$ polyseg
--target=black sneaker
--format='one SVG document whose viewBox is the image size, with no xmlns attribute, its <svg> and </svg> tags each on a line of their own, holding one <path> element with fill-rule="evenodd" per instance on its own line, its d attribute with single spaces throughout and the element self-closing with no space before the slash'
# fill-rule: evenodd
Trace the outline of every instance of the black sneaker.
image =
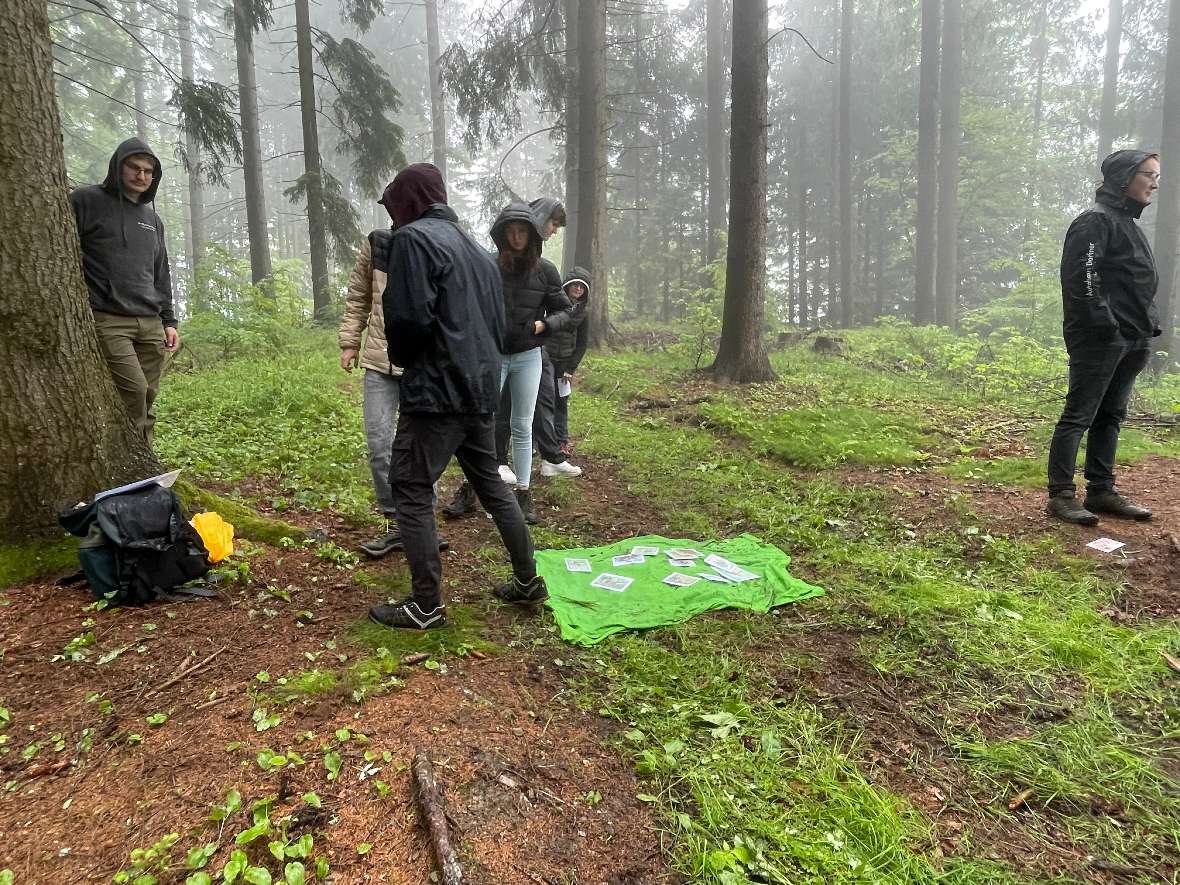
<svg viewBox="0 0 1180 885">
<path fill-rule="evenodd" d="M 1126 519 L 1130 519 L 1138 521 L 1150 521 L 1152 517 L 1152 511 L 1128 501 L 1115 491 L 1111 490 L 1093 491 L 1088 492 L 1085 501 L 1085 508 L 1094 513 L 1103 513 Z"/>
<path fill-rule="evenodd" d="M 1098 524 L 1099 519 L 1095 514 L 1078 503 L 1074 492 L 1061 492 L 1050 497 L 1046 509 L 1050 515 L 1069 523 L 1080 525 L 1091 526 Z"/>
<path fill-rule="evenodd" d="M 522 582 L 514 577 L 507 583 L 493 588 L 493 595 L 502 601 L 510 604 L 529 607 L 539 605 L 548 599 L 549 594 L 544 580 L 540 575 L 536 575 L 529 582 Z"/>
<path fill-rule="evenodd" d="M 384 604 L 371 607 L 369 611 L 369 619 L 377 624 L 392 628 L 423 630 L 439 628 L 446 626 L 445 606 L 440 605 L 428 611 L 423 610 L 413 599 L 397 604 Z"/>
<path fill-rule="evenodd" d="M 359 545 L 359 549 L 368 556 L 375 559 L 383 557 L 394 551 L 404 549 L 400 531 L 395 529 L 386 535 L 374 538 Z"/>
<path fill-rule="evenodd" d="M 464 481 L 457 491 L 452 501 L 442 509 L 442 513 L 445 518 L 454 519 L 475 512 L 477 505 L 477 498 L 472 487 L 468 482 Z"/>
</svg>

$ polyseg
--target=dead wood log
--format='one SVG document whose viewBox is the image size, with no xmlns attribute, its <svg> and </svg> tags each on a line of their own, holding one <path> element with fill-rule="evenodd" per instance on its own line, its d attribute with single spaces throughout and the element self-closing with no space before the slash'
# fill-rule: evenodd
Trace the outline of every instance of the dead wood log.
<svg viewBox="0 0 1180 885">
<path fill-rule="evenodd" d="M 462 885 L 462 873 L 457 857 L 451 844 L 442 790 L 437 782 L 429 755 L 419 747 L 415 752 L 411 766 L 413 786 L 419 812 L 427 828 L 438 866 L 442 885 Z"/>
</svg>

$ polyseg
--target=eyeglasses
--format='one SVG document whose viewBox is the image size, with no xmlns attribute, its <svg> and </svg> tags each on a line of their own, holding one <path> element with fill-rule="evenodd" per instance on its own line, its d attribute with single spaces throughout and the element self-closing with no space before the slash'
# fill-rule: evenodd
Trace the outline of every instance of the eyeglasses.
<svg viewBox="0 0 1180 885">
<path fill-rule="evenodd" d="M 1160 181 L 1161 176 L 1159 172 L 1138 171 L 1134 174 L 1148 177 L 1152 181 L 1156 183 Z"/>
</svg>

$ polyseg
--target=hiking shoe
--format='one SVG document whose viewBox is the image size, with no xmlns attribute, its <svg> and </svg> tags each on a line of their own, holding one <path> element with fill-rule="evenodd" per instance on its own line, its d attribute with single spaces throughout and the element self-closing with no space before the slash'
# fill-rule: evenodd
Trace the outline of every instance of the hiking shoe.
<svg viewBox="0 0 1180 885">
<path fill-rule="evenodd" d="M 576 477 L 582 475 L 582 468 L 572 464 L 568 461 L 556 462 L 557 463 L 542 460 L 541 469 L 541 475 L 544 477 L 554 477 L 559 476 Z"/>
<path fill-rule="evenodd" d="M 374 559 L 379 559 L 396 550 L 404 549 L 400 531 L 395 529 L 386 535 L 377 537 L 364 542 L 359 545 L 361 552 Z"/>
<path fill-rule="evenodd" d="M 1074 492 L 1062 492 L 1050 497 L 1047 506 L 1047 512 L 1052 516 L 1069 523 L 1089 526 L 1098 525 L 1099 519 L 1095 514 L 1078 503 Z"/>
<path fill-rule="evenodd" d="M 522 606 L 535 606 L 544 602 L 549 596 L 545 581 L 540 575 L 536 575 L 529 582 L 522 582 L 514 577 L 507 583 L 493 588 L 493 596 L 506 603 Z"/>
<path fill-rule="evenodd" d="M 527 489 L 518 488 L 514 490 L 518 505 L 527 525 L 536 525 L 538 520 L 532 505 L 530 491 Z"/>
<path fill-rule="evenodd" d="M 1148 521 L 1152 519 L 1152 510 L 1134 504 L 1128 501 L 1112 489 L 1108 490 L 1088 492 L 1085 501 L 1085 509 L 1093 513 L 1103 513 L 1121 518 L 1139 521 Z"/>
<path fill-rule="evenodd" d="M 426 611 L 411 599 L 397 604 L 385 604 L 372 606 L 369 611 L 369 619 L 375 623 L 392 628 L 419 630 L 426 630 L 444 627 L 446 623 L 445 614 L 445 606 L 441 605 Z"/>
<path fill-rule="evenodd" d="M 452 501 L 442 509 L 442 513 L 445 518 L 450 519 L 458 518 L 474 512 L 477 505 L 477 498 L 472 487 L 468 482 L 464 481 L 457 491 Z"/>
<path fill-rule="evenodd" d="M 515 485 L 518 480 L 516 473 L 507 465 L 499 465 L 499 474 L 502 481 L 509 485 Z"/>
</svg>

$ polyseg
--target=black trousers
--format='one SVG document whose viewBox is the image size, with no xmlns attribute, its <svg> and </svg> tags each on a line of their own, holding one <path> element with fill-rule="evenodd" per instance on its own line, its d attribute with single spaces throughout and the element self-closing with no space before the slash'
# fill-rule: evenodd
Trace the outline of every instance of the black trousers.
<svg viewBox="0 0 1180 885">
<path fill-rule="evenodd" d="M 1089 493 L 1114 489 L 1116 454 L 1119 434 L 1136 378 L 1148 364 L 1151 352 L 1149 339 L 1127 340 L 1120 337 L 1111 342 L 1080 345 L 1070 348 L 1068 393 L 1062 415 L 1056 425 L 1050 446 L 1048 464 L 1048 489 L 1050 495 L 1075 490 L 1074 473 L 1082 435 L 1088 433 L 1084 473 Z"/>
<path fill-rule="evenodd" d="M 512 491 L 499 477 L 494 445 L 492 416 L 401 412 L 393 445 L 390 476 L 398 522 L 410 571 L 413 600 L 424 610 L 431 610 L 442 604 L 441 583 L 441 564 L 433 502 L 433 488 L 453 455 L 486 511 L 491 514 L 511 559 L 514 575 L 523 582 L 532 580 L 536 574 L 533 543 Z"/>
<path fill-rule="evenodd" d="M 551 463 L 565 462 L 568 457 L 560 450 L 561 442 L 555 430 L 555 415 L 556 383 L 554 365 L 542 348 L 542 372 L 532 426 L 535 445 L 543 459 Z M 496 452 L 499 464 L 507 464 L 511 432 L 510 422 L 511 414 L 511 404 L 510 385 L 505 383 L 496 417 L 495 438 Z"/>
</svg>

